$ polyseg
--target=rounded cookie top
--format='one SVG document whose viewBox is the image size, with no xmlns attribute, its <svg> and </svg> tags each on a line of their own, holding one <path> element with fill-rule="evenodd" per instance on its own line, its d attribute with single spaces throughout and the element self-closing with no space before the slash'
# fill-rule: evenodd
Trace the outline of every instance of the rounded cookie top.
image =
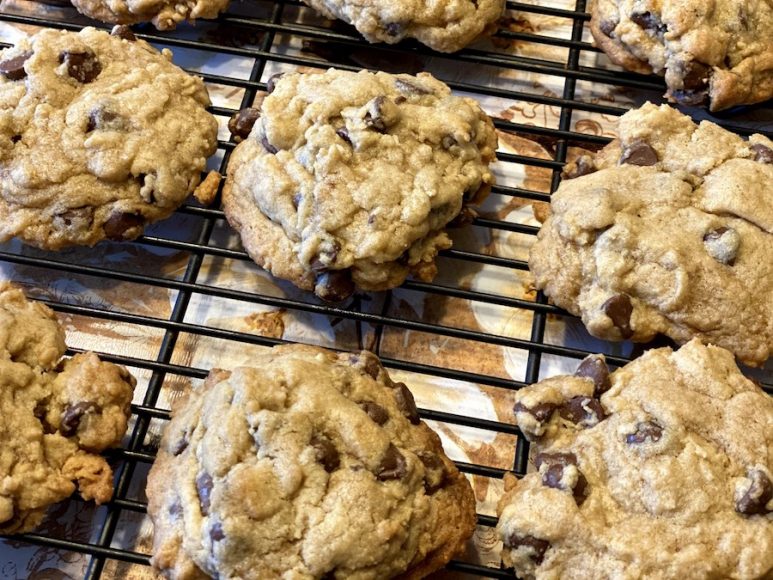
<svg viewBox="0 0 773 580">
<path fill-rule="evenodd" d="M 621 117 L 618 138 L 594 157 L 586 156 L 567 167 L 567 177 L 551 200 L 551 216 L 545 222 L 531 251 L 529 264 L 537 284 L 556 304 L 581 317 L 591 335 L 610 340 L 630 339 L 645 343 L 661 332 L 682 344 L 693 337 L 727 348 L 747 364 L 762 365 L 773 350 L 773 142 L 758 134 L 746 140 L 704 120 L 699 126 L 670 107 L 648 104 Z"/>
<path fill-rule="evenodd" d="M 713 112 L 736 105 L 760 102 L 773 97 L 773 5 L 767 0 L 718 0 L 711 2 L 700 0 L 595 0 L 592 7 L 591 30 L 596 41 L 614 62 L 636 72 L 664 74 L 668 88 L 667 96 L 673 101 L 688 105 L 707 104 Z"/>
<path fill-rule="evenodd" d="M 269 82 L 270 90 L 259 111 L 247 109 L 230 125 L 236 136 L 247 137 L 233 152 L 223 195 L 224 210 L 229 221 L 240 233 L 245 248 L 259 265 L 304 289 L 314 289 L 323 299 L 340 300 L 353 292 L 355 285 L 365 290 L 383 290 L 400 285 L 410 272 L 428 281 L 436 274 L 434 259 L 439 249 L 451 247 L 444 227 L 465 212 L 464 204 L 477 202 L 487 194 L 494 179 L 487 165 L 494 160 L 497 141 L 492 122 L 474 100 L 452 96 L 448 87 L 425 72 L 415 76 L 366 72 L 352 73 L 333 69 L 321 74 L 287 74 Z"/>
<path fill-rule="evenodd" d="M 773 400 L 739 372 L 729 351 L 693 340 L 674 353 L 670 348 L 652 350 L 610 375 L 600 354 L 585 359 L 574 376 L 558 376 L 518 391 L 514 413 L 519 426 L 536 447 L 535 463 L 537 470 L 518 480 L 509 475 L 499 507 L 498 532 L 504 543 L 503 560 L 523 578 L 705 578 L 767 578 L 773 571 Z"/>
<path fill-rule="evenodd" d="M 428 2 L 424 0 L 378 0 L 367 2 L 360 2 L 352 0 L 303 0 L 309 5 L 327 17 L 340 19 L 352 25 L 370 42 L 396 43 L 406 38 L 413 38 L 435 50 L 443 52 L 454 52 L 462 49 L 484 33 L 495 31 L 496 21 L 504 14 L 505 0 L 447 0 L 443 2 Z"/>
<path fill-rule="evenodd" d="M 87 27 L 78 33 L 45 30 L 0 53 L 0 209 L 0 240 L 15 236 L 30 244 L 51 250 L 73 245 L 92 245 L 105 238 L 116 240 L 132 239 L 141 234 L 144 224 L 169 216 L 200 182 L 200 174 L 216 146 L 217 121 L 205 109 L 210 103 L 204 83 L 171 63 L 168 51 L 160 53 L 125 29 L 117 29 L 113 35 Z"/>
<path fill-rule="evenodd" d="M 21 533 L 34 529 L 42 519 L 49 505 L 67 498 L 77 489 L 85 499 L 104 503 L 112 497 L 112 471 L 107 463 L 98 453 L 119 443 L 126 430 L 135 381 L 123 367 L 103 362 L 93 353 L 79 354 L 70 359 L 60 361 L 66 350 L 63 331 L 49 307 L 27 300 L 21 291 L 3 283 L 0 287 L 0 438 L 3 442 L 0 454 L 0 534 Z"/>
<path fill-rule="evenodd" d="M 184 20 L 194 21 L 198 18 L 209 19 L 216 18 L 219 13 L 226 10 L 230 0 L 72 0 L 73 4 L 78 11 L 91 18 L 105 22 L 117 24 L 129 24 L 150 21 L 160 30 L 171 30 Z"/>
<path fill-rule="evenodd" d="M 403 383 L 393 383 L 375 356 L 365 351 L 359 355 L 337 354 L 315 347 L 283 346 L 255 358 L 254 367 L 211 372 L 206 382 L 176 409 L 164 435 L 158 457 L 150 473 L 148 485 L 149 512 L 154 522 L 154 566 L 169 578 L 211 577 L 252 579 L 279 578 L 420 578 L 439 568 L 461 550 L 475 528 L 475 501 L 470 485 L 443 452 L 438 436 L 420 420 L 411 394 Z"/>
</svg>

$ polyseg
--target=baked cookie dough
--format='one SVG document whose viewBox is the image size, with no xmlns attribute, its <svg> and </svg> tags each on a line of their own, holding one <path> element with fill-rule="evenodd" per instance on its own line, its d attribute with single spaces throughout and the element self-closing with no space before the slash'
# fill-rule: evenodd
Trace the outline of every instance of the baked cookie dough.
<svg viewBox="0 0 773 580">
<path fill-rule="evenodd" d="M 461 551 L 476 527 L 475 500 L 469 483 L 444 454 L 438 436 L 420 420 L 411 393 L 403 383 L 393 383 L 374 355 L 364 351 L 358 355 L 333 353 L 318 347 L 280 346 L 255 358 L 254 367 L 212 371 L 205 383 L 175 410 L 148 480 L 149 513 L 155 525 L 152 565 L 167 578 L 188 579 L 209 577 L 251 579 L 298 578 L 419 579 L 438 569 Z"/>
<path fill-rule="evenodd" d="M 72 3 L 78 11 L 90 18 L 113 24 L 130 24 L 151 21 L 158 30 L 172 30 L 181 22 L 186 20 L 193 21 L 199 18 L 206 19 L 211 19 L 215 18 L 228 7 L 230 0 L 72 0 Z"/>
<path fill-rule="evenodd" d="M 427 282 L 436 274 L 435 258 L 439 250 L 452 246 L 444 229 L 452 220 L 463 221 L 470 211 L 463 206 L 479 202 L 487 195 L 494 180 L 488 165 L 494 160 L 497 138 L 491 121 L 474 100 L 452 96 L 448 87 L 425 72 L 415 76 L 366 72 L 353 73 L 332 69 L 320 74 L 287 74 L 269 82 L 269 95 L 263 100 L 260 110 L 245 109 L 230 123 L 236 137 L 243 138 L 232 154 L 222 197 L 226 218 L 241 235 L 242 243 L 255 262 L 277 276 L 330 301 L 343 300 L 355 290 L 385 290 L 400 285 L 410 273 Z"/>
<path fill-rule="evenodd" d="M 693 340 L 674 353 L 670 348 L 651 350 L 619 370 L 609 373 L 600 354 L 585 358 L 575 375 L 554 377 L 518 391 L 514 410 L 519 427 L 534 444 L 536 470 L 519 480 L 508 474 L 499 507 L 498 533 L 504 544 L 503 561 L 523 579 L 656 578 L 666 580 L 725 578 L 745 579 L 770 578 L 773 571 L 773 399 L 740 373 L 730 352 Z"/>
<path fill-rule="evenodd" d="M 101 361 L 94 353 L 77 354 L 70 359 L 62 359 L 66 349 L 64 332 L 52 311 L 45 305 L 27 300 L 21 290 L 0 282 L 0 461 L 0 535 L 32 531 L 41 521 L 49 506 L 69 497 L 76 489 L 84 499 L 104 503 L 112 498 L 113 478 L 109 464 L 97 453 L 119 444 L 126 430 L 135 380 L 123 367 Z"/>
<path fill-rule="evenodd" d="M 393 44 L 407 38 L 413 38 L 433 49 L 442 52 L 457 52 L 484 34 L 495 32 L 497 22 L 505 10 L 505 0 L 448 0 L 441 2 L 428 2 L 424 0 L 373 0 L 366 2 L 351 0 L 302 0 L 327 18 L 342 20 L 352 25 L 371 43 L 382 42 Z"/>
<path fill-rule="evenodd" d="M 596 155 L 581 157 L 565 169 L 568 177 L 552 197 L 551 212 L 531 250 L 529 264 L 537 285 L 559 306 L 580 317 L 592 335 L 603 339 L 648 342 L 659 332 L 682 344 L 694 337 L 727 348 L 746 364 L 760 366 L 767 360 L 773 348 L 773 142 L 760 134 L 745 140 L 705 120 L 699 125 L 670 107 L 648 104 L 621 117 L 618 138 Z"/>
<path fill-rule="evenodd" d="M 761 102 L 773 97 L 773 4 L 768 0 L 626 0 L 594 0 L 591 8 L 592 16 L 590 27 L 596 42 L 615 63 L 635 72 L 665 75 L 668 99 L 687 105 L 708 105 L 713 112 L 737 105 Z"/>
<path fill-rule="evenodd" d="M 144 41 L 136 40 L 129 29 L 117 27 L 113 35 L 87 27 L 78 33 L 46 29 L 0 53 L 0 241 L 16 236 L 30 245 L 55 250 L 74 245 L 93 245 L 103 239 L 126 240 L 140 236 L 145 224 L 168 217 L 197 186 L 207 158 L 216 150 L 217 120 L 205 109 L 210 103 L 204 83 L 172 64 L 169 51 L 160 53 Z"/>
</svg>

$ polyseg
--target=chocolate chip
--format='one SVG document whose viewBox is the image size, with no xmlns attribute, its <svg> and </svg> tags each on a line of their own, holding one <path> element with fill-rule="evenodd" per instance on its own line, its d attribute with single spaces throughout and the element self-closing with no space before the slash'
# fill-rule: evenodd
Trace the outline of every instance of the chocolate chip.
<svg viewBox="0 0 773 580">
<path fill-rule="evenodd" d="M 330 302 L 339 302 L 344 300 L 354 293 L 355 286 L 352 280 L 350 270 L 335 270 L 322 273 L 316 280 L 315 293 L 320 299 Z"/>
<path fill-rule="evenodd" d="M 580 364 L 574 374 L 579 377 L 590 378 L 594 384 L 594 397 L 598 397 L 607 391 L 611 388 L 611 383 L 609 375 L 609 370 L 602 355 L 593 354 L 586 357 Z"/>
<path fill-rule="evenodd" d="M 224 539 L 225 535 L 221 523 L 215 523 L 210 529 L 209 535 L 212 541 L 220 541 Z"/>
<path fill-rule="evenodd" d="M 374 379 L 377 379 L 383 367 L 378 359 L 375 355 L 365 354 L 359 356 L 358 360 L 364 360 L 363 366 L 363 370 L 370 376 Z"/>
<path fill-rule="evenodd" d="M 407 98 L 401 94 L 394 99 L 394 102 L 398 105 L 403 103 L 407 101 Z"/>
<path fill-rule="evenodd" d="M 551 403 L 539 403 L 533 407 L 528 407 L 518 401 L 514 406 L 514 410 L 515 414 L 523 412 L 530 414 L 539 422 L 545 422 L 551 417 L 553 412 L 558 406 L 558 405 Z"/>
<path fill-rule="evenodd" d="M 337 130 L 336 129 L 336 134 L 343 140 L 351 146 L 352 142 L 348 132 L 346 128 L 341 128 Z"/>
<path fill-rule="evenodd" d="M 22 136 L 20 135 L 13 135 L 11 138 L 12 143 L 15 144 L 22 140 Z"/>
<path fill-rule="evenodd" d="M 175 444 L 172 449 L 173 456 L 178 456 L 182 453 L 187 449 L 189 445 L 189 441 L 187 435 L 188 434 L 184 434 Z"/>
<path fill-rule="evenodd" d="M 453 136 L 449 135 L 444 135 L 441 141 L 441 144 L 444 149 L 450 149 L 458 144 L 457 140 Z"/>
<path fill-rule="evenodd" d="M 90 110 L 86 131 L 90 132 L 96 129 L 103 130 L 126 130 L 126 120 L 110 110 L 101 107 Z"/>
<path fill-rule="evenodd" d="M 374 402 L 367 401 L 359 403 L 359 405 L 368 415 L 373 421 L 379 425 L 385 424 L 389 419 L 388 412 L 382 407 Z"/>
<path fill-rule="evenodd" d="M 201 472 L 196 478 L 195 482 L 199 498 L 199 502 L 201 507 L 201 511 L 204 516 L 208 515 L 211 504 L 211 494 L 213 487 L 213 479 L 207 472 Z"/>
<path fill-rule="evenodd" d="M 387 130 L 387 124 L 384 115 L 384 105 L 386 101 L 386 96 L 378 96 L 371 101 L 368 106 L 368 110 L 363 118 L 366 126 L 384 134 Z"/>
<path fill-rule="evenodd" d="M 34 416 L 40 421 L 44 431 L 47 434 L 51 434 L 56 432 L 56 430 L 47 420 L 48 407 L 51 398 L 47 397 L 36 403 L 33 412 Z"/>
<path fill-rule="evenodd" d="M 572 179 L 593 173 L 598 170 L 597 169 L 592 157 L 588 155 L 582 155 L 576 159 L 569 169 L 561 174 L 564 179 Z"/>
<path fill-rule="evenodd" d="M 107 238 L 114 241 L 121 241 L 129 239 L 139 234 L 131 231 L 144 225 L 145 221 L 144 217 L 140 214 L 122 213 L 116 213 L 110 216 L 103 226 L 104 231 Z"/>
<path fill-rule="evenodd" d="M 773 164 L 773 149 L 762 144 L 755 144 L 750 147 L 752 151 L 754 151 L 755 155 L 754 159 L 755 161 L 767 164 Z"/>
<path fill-rule="evenodd" d="M 168 510 L 169 515 L 175 518 L 179 517 L 183 512 L 183 508 L 178 497 L 169 507 Z"/>
<path fill-rule="evenodd" d="M 26 77 L 27 75 L 24 65 L 28 59 L 32 56 L 33 52 L 27 51 L 18 55 L 2 61 L 0 61 L 0 73 L 8 79 L 13 81 L 20 80 Z"/>
<path fill-rule="evenodd" d="M 688 91 L 698 91 L 706 88 L 708 84 L 708 79 L 712 70 L 709 66 L 697 61 L 689 61 L 683 65 L 684 76 L 683 77 L 683 88 Z"/>
<path fill-rule="evenodd" d="M 90 228 L 93 223 L 94 217 L 94 208 L 91 206 L 84 206 L 86 207 L 75 208 L 71 208 L 56 215 L 57 219 L 62 221 L 65 227 L 77 227 Z"/>
<path fill-rule="evenodd" d="M 620 160 L 620 164 L 629 164 L 639 166 L 651 166 L 658 163 L 658 159 L 657 152 L 648 144 L 641 140 L 635 140 L 624 150 Z"/>
<path fill-rule="evenodd" d="M 247 138 L 260 115 L 259 109 L 249 107 L 241 110 L 236 113 L 229 119 L 228 128 L 233 138 L 236 142 L 240 142 Z"/>
<path fill-rule="evenodd" d="M 385 25 L 385 30 L 388 36 L 395 37 L 401 34 L 403 27 L 400 23 L 389 23 Z"/>
<path fill-rule="evenodd" d="M 542 473 L 542 484 L 548 487 L 565 491 L 571 490 L 578 506 L 584 502 L 586 497 L 585 492 L 587 485 L 587 481 L 583 474 L 580 472 L 574 485 L 570 487 L 564 480 L 564 469 L 569 465 L 577 466 L 577 458 L 575 454 L 571 453 L 539 453 L 535 458 L 535 465 Z M 540 467 L 546 464 L 546 469 L 541 471 Z"/>
<path fill-rule="evenodd" d="M 100 406 L 92 402 L 80 402 L 68 406 L 64 411 L 61 418 L 60 427 L 60 432 L 64 435 L 69 437 L 75 434 L 81 422 L 83 416 L 88 412 L 99 413 L 103 410 Z"/>
<path fill-rule="evenodd" d="M 463 206 L 459 214 L 450 221 L 447 225 L 452 228 L 460 227 L 464 227 L 473 223 L 478 216 L 477 212 L 471 208 L 467 206 Z"/>
<path fill-rule="evenodd" d="M 271 76 L 267 81 L 266 86 L 267 93 L 271 94 L 275 90 L 277 81 L 282 77 L 283 77 L 285 73 L 276 73 Z"/>
<path fill-rule="evenodd" d="M 132 42 L 137 40 L 137 38 L 130 27 L 126 25 L 117 25 L 112 28 L 110 35 Z"/>
<path fill-rule="evenodd" d="M 59 56 L 59 62 L 66 64 L 69 76 L 81 83 L 87 84 L 93 81 L 98 77 L 102 70 L 101 65 L 95 53 L 88 50 L 83 52 L 78 52 L 62 51 Z"/>
<path fill-rule="evenodd" d="M 395 393 L 396 403 L 404 415 L 412 424 L 417 425 L 420 423 L 420 418 L 413 395 L 404 383 L 400 382 L 395 384 Z"/>
<path fill-rule="evenodd" d="M 265 135 L 261 135 L 260 140 L 261 143 L 265 149 L 267 151 L 272 154 L 276 154 L 279 150 L 270 143 Z"/>
<path fill-rule="evenodd" d="M 524 548 L 533 562 L 537 565 L 541 564 L 544 558 L 545 552 L 551 547 L 548 541 L 540 539 L 530 535 L 521 536 L 513 534 L 504 539 L 504 546 L 509 549 L 514 550 Z"/>
<path fill-rule="evenodd" d="M 648 11 L 641 13 L 635 13 L 631 15 L 631 20 L 640 27 L 659 35 L 662 35 L 667 29 L 658 16 Z"/>
<path fill-rule="evenodd" d="M 649 439 L 650 442 L 656 442 L 660 440 L 662 436 L 663 428 L 657 423 L 653 421 L 645 421 L 637 424 L 636 431 L 627 435 L 626 436 L 626 444 L 640 444 L 644 443 Z"/>
<path fill-rule="evenodd" d="M 630 326 L 631 315 L 633 311 L 633 307 L 629 296 L 622 294 L 617 294 L 605 301 L 601 307 L 603 312 L 611 319 L 613 324 L 620 332 L 621 336 L 625 339 L 630 338 L 634 333 Z"/>
<path fill-rule="evenodd" d="M 390 443 L 382 459 L 377 476 L 380 481 L 384 481 L 402 478 L 407 472 L 407 466 L 405 458 L 395 445 Z"/>
<path fill-rule="evenodd" d="M 674 100 L 683 105 L 696 106 L 706 104 L 708 95 L 707 91 L 698 92 L 688 91 L 678 89 L 676 90 L 672 90 L 669 94 Z"/>
<path fill-rule="evenodd" d="M 431 92 L 424 87 L 415 82 L 400 78 L 395 78 L 395 86 L 401 93 L 409 95 L 422 95 L 431 94 Z"/>
<path fill-rule="evenodd" d="M 310 263 L 311 269 L 315 272 L 324 272 L 333 267 L 341 250 L 341 244 L 337 241 L 325 242 L 322 246 L 318 255 L 313 258 Z"/>
<path fill-rule="evenodd" d="M 740 245 L 740 237 L 735 229 L 726 227 L 721 227 L 704 234 L 703 241 L 708 254 L 720 263 L 730 266 L 734 265 Z"/>
<path fill-rule="evenodd" d="M 427 451 L 419 451 L 417 454 L 422 463 L 425 467 L 424 487 L 427 494 L 432 494 L 442 487 L 446 479 L 445 464 L 437 454 Z"/>
<path fill-rule="evenodd" d="M 582 396 L 578 396 L 572 398 L 561 406 L 559 412 L 562 418 L 575 424 L 587 427 L 593 427 L 604 419 L 606 415 L 598 399 Z"/>
<path fill-rule="evenodd" d="M 311 440 L 311 444 L 315 451 L 316 460 L 321 464 L 328 473 L 331 473 L 339 468 L 340 464 L 340 455 L 337 449 L 329 439 L 323 435 L 315 434 Z"/>
<path fill-rule="evenodd" d="M 618 23 L 611 20 L 603 20 L 600 24 L 599 28 L 604 35 L 611 38 L 614 31 Z"/>
<path fill-rule="evenodd" d="M 751 470 L 747 473 L 747 477 L 750 482 L 748 489 L 740 495 L 736 494 L 735 508 L 737 512 L 746 515 L 763 515 L 772 512 L 767 508 L 767 504 L 773 499 L 773 484 L 767 474 L 760 470 Z"/>
</svg>

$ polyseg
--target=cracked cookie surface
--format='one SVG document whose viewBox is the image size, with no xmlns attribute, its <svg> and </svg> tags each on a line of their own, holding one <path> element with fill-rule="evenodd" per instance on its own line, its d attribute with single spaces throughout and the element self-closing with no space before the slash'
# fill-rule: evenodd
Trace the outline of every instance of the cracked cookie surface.
<svg viewBox="0 0 773 580">
<path fill-rule="evenodd" d="M 139 237 L 145 224 L 168 217 L 196 187 L 207 159 L 216 149 L 217 120 L 204 109 L 210 104 L 204 83 L 171 63 L 169 52 L 160 53 L 122 28 L 113 35 L 87 27 L 78 33 L 45 30 L 0 53 L 0 193 L 0 241 L 16 236 L 27 244 L 54 250 L 73 245 L 92 245 L 104 239 L 123 240 Z"/>
<path fill-rule="evenodd" d="M 374 354 L 337 354 L 317 347 L 279 346 L 254 359 L 255 367 L 212 371 L 205 383 L 177 407 L 165 433 L 148 481 L 149 512 L 155 525 L 153 565 L 168 578 L 184 579 L 213 577 L 250 579 L 287 578 L 420 578 L 439 568 L 461 550 L 475 528 L 475 501 L 470 485 L 443 452 L 438 436 L 420 421 L 411 393 L 403 383 L 393 383 Z"/>
<path fill-rule="evenodd" d="M 495 158 L 497 138 L 491 121 L 474 100 L 452 96 L 448 87 L 425 72 L 415 76 L 366 72 L 353 73 L 332 69 L 320 74 L 287 74 L 269 82 L 269 93 L 258 110 L 246 109 L 229 125 L 237 138 L 243 138 L 231 156 L 222 199 L 227 219 L 240 234 L 244 247 L 256 263 L 275 275 L 330 301 L 342 300 L 358 287 L 364 290 L 385 290 L 400 285 L 410 273 L 427 282 L 435 276 L 437 252 L 452 245 L 444 227 L 469 215 L 466 204 L 480 202 L 487 194 L 494 180 L 488 166 Z"/>
<path fill-rule="evenodd" d="M 768 578 L 773 571 L 773 399 L 740 373 L 729 351 L 693 340 L 676 351 L 666 348 L 652 350 L 610 374 L 601 355 L 592 355 L 583 361 L 574 376 L 551 377 L 516 393 L 515 416 L 520 429 L 534 443 L 536 471 L 519 480 L 508 474 L 498 510 L 504 562 L 525 579 L 659 578 L 665 580 L 724 578 L 748 579 Z"/>
<path fill-rule="evenodd" d="M 428 2 L 424 0 L 376 0 L 368 2 L 359 2 L 355 0 L 302 0 L 307 4 L 328 18 L 342 20 L 352 25 L 370 42 L 382 42 L 393 44 L 407 38 L 413 38 L 435 50 L 442 52 L 457 52 L 483 34 L 496 31 L 496 23 L 505 10 L 505 0 L 447 0 L 443 2 Z"/>
<path fill-rule="evenodd" d="M 637 72 L 664 74 L 668 89 L 667 96 L 673 101 L 688 105 L 708 105 L 713 112 L 737 105 L 764 101 L 773 97 L 773 6 L 769 0 L 635 0 L 595 0 L 592 7 L 591 31 L 597 43 L 615 63 Z"/>
<path fill-rule="evenodd" d="M 68 497 L 77 489 L 84 499 L 104 503 L 112 497 L 113 478 L 111 468 L 98 453 L 119 443 L 126 430 L 135 381 L 123 367 L 101 361 L 94 353 L 77 354 L 70 359 L 62 360 L 66 349 L 63 330 L 52 311 L 45 305 L 27 300 L 21 290 L 0 282 L 0 440 L 0 534 L 29 532 L 39 524 L 49 506 Z"/>
<path fill-rule="evenodd" d="M 743 363 L 760 366 L 767 360 L 773 347 L 773 142 L 761 135 L 752 135 L 747 141 L 705 120 L 699 125 L 670 107 L 648 104 L 621 117 L 618 138 L 595 156 L 585 156 L 565 169 L 568 176 L 551 199 L 551 216 L 545 221 L 531 250 L 529 264 L 537 285 L 559 306 L 580 317 L 592 335 L 609 340 L 629 339 L 646 343 L 660 333 L 682 344 L 694 336 L 732 351 Z"/>
<path fill-rule="evenodd" d="M 206 19 L 211 19 L 215 18 L 228 7 L 230 0 L 72 0 L 72 3 L 79 12 L 91 18 L 105 22 L 116 24 L 131 24 L 151 21 L 158 30 L 172 30 L 181 22 L 186 20 L 193 21 L 199 18 Z"/>
</svg>

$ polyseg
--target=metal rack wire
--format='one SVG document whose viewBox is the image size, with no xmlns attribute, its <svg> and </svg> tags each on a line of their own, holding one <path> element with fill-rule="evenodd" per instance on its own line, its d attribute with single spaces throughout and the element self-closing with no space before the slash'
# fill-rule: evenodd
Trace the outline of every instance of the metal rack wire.
<svg viewBox="0 0 773 580">
<path fill-rule="evenodd" d="M 118 465 L 114 498 L 108 505 L 103 524 L 89 543 L 35 534 L 18 535 L 14 540 L 90 555 L 86 579 L 100 578 L 108 560 L 148 565 L 149 555 L 112 547 L 121 512 L 145 512 L 145 503 L 131 499 L 128 490 L 137 466 L 154 461 L 144 443 L 151 421 L 169 419 L 169 412 L 156 407 L 164 380 L 171 375 L 202 379 L 208 370 L 173 364 L 173 353 L 182 333 L 268 347 L 283 340 L 191 323 L 184 318 L 193 295 L 203 295 L 369 323 L 379 334 L 389 327 L 528 350 L 528 360 L 524 382 L 459 369 L 443 368 L 383 356 L 386 367 L 514 390 L 538 380 L 543 353 L 581 359 L 586 351 L 544 342 L 547 315 L 570 316 L 547 302 L 541 293 L 533 301 L 434 283 L 407 281 L 403 287 L 417 292 L 505 306 L 533 312 L 530 339 L 518 339 L 479 331 L 404 318 L 388 313 L 389 295 L 380 313 L 362 311 L 355 302 L 351 307 L 322 305 L 315 301 L 275 297 L 251 292 L 217 287 L 198 281 L 204 259 L 217 257 L 250 262 L 245 251 L 218 246 L 212 238 L 217 223 L 225 218 L 220 210 L 188 205 L 178 211 L 199 220 L 195 241 L 184 241 L 147 234 L 135 242 L 185 253 L 188 257 L 182 277 L 153 276 L 111 268 L 73 263 L 54 255 L 43 257 L 0 250 L 0 260 L 14 264 L 136 284 L 150 285 L 176 292 L 176 300 L 168 319 L 48 300 L 48 305 L 61 313 L 158 329 L 164 336 L 154 359 L 103 354 L 101 358 L 152 372 L 144 400 L 132 408 L 136 421 L 127 446 L 113 453 Z M 615 105 L 581 100 L 576 95 L 577 83 L 587 81 L 625 88 L 664 92 L 661 79 L 596 66 L 580 66 L 581 54 L 598 50 L 582 38 L 587 19 L 586 0 L 577 0 L 574 11 L 508 0 L 508 10 L 567 19 L 571 24 L 571 38 L 559 38 L 528 32 L 499 31 L 499 39 L 538 43 L 567 49 L 565 63 L 469 48 L 447 58 L 467 66 L 485 66 L 545 74 L 564 79 L 561 96 L 542 95 L 508 88 L 487 87 L 461 82 L 449 83 L 454 90 L 561 108 L 558 126 L 550 129 L 496 118 L 495 125 L 502 132 L 548 138 L 556 144 L 553 160 L 499 152 L 499 162 L 544 167 L 552 171 L 551 192 L 557 188 L 569 146 L 577 145 L 595 149 L 609 141 L 604 137 L 572 131 L 574 111 L 620 116 L 626 109 Z M 345 60 L 346 51 L 367 45 L 353 30 L 302 25 L 285 17 L 287 9 L 300 3 L 280 0 L 255 0 L 269 13 L 267 19 L 223 14 L 213 25 L 224 30 L 246 29 L 260 36 L 257 46 L 245 48 L 163 34 L 148 27 L 134 27 L 138 36 L 154 43 L 212 53 L 225 53 L 253 59 L 251 74 L 245 79 L 202 73 L 206 82 L 243 89 L 242 106 L 248 106 L 266 86 L 261 80 L 268 62 L 311 67 L 363 68 Z M 426 419 L 518 436 L 518 429 L 512 424 L 422 408 L 421 415 Z M 280 34 L 296 36 L 310 42 L 323 42 L 338 48 L 328 60 L 307 54 L 285 54 L 275 51 L 275 37 Z M 454 249 L 443 252 L 444 258 L 526 271 L 525 261 Z M 81 23 L 0 13 L 0 21 L 75 30 L 81 29 Z M 513 572 L 456 560 L 447 568 L 490 578 L 511 578 Z M 497 184 L 493 193 L 529 201 L 548 202 L 549 193 Z M 535 235 L 538 228 L 493 219 L 477 218 L 472 226 Z M 518 476 L 526 473 L 529 448 L 525 439 L 517 436 L 512 467 Z M 429 49 L 411 44 L 393 47 L 379 46 L 380 51 L 395 58 L 405 54 L 430 55 Z M 484 465 L 459 463 L 463 472 L 501 479 L 504 469 Z M 219 147 L 223 154 L 219 170 L 224 174 L 234 143 L 221 140 Z M 495 526 L 494 517 L 479 515 L 480 526 Z M 213 106 L 213 114 L 229 117 L 234 111 Z M 628 361 L 625 357 L 608 356 L 609 363 L 620 365 Z M 745 127 L 728 127 L 745 134 Z"/>
</svg>

